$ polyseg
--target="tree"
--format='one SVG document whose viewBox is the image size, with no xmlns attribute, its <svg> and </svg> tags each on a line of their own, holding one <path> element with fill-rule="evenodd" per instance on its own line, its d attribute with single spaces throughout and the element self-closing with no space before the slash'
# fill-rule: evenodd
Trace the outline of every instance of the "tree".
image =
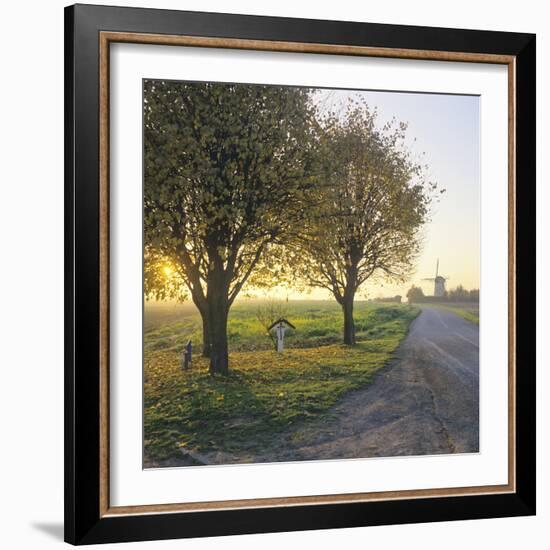
<svg viewBox="0 0 550 550">
<path fill-rule="evenodd" d="M 421 288 L 416 286 L 412 285 L 410 289 L 408 290 L 406 295 L 409 303 L 410 304 L 423 302 L 425 297 L 423 292 Z"/>
<path fill-rule="evenodd" d="M 201 314 L 203 325 L 204 354 L 210 357 L 210 372 L 227 374 L 228 368 L 227 321 L 230 307 L 260 261 L 272 247 L 284 242 L 286 227 L 297 222 L 306 210 L 305 203 L 311 184 L 309 163 L 314 112 L 307 89 L 284 87 L 235 84 L 193 83 L 147 80 L 144 84 L 144 172 L 145 293 L 150 297 L 182 299 L 189 295 Z M 172 270 L 168 277 L 165 266 Z"/>
<path fill-rule="evenodd" d="M 298 256 L 302 259 L 302 274 L 312 286 L 329 290 L 343 309 L 344 323 L 344 344 L 355 345 L 355 330 L 353 314 L 354 298 L 361 286 L 372 276 L 380 276 L 388 280 L 403 281 L 409 273 L 419 248 L 419 229 L 428 220 L 429 208 L 436 185 L 425 180 L 422 166 L 414 162 L 404 146 L 406 124 L 389 123 L 380 128 L 376 125 L 376 113 L 370 111 L 365 103 L 351 102 L 343 115 L 329 114 L 320 123 L 320 146 L 322 150 L 322 175 L 318 192 L 321 199 L 318 208 L 314 209 L 300 241 Z"/>
<path fill-rule="evenodd" d="M 455 289 L 449 290 L 448 297 L 450 301 L 460 302 L 469 301 L 469 293 L 462 285 L 458 285 Z"/>
</svg>

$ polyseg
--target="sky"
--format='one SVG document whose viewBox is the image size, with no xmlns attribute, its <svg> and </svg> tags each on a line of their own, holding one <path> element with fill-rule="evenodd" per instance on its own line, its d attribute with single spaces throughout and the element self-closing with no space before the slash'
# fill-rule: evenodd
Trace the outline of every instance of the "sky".
<svg viewBox="0 0 550 550">
<path fill-rule="evenodd" d="M 433 295 L 433 283 L 421 279 L 435 276 L 436 262 L 439 257 L 439 274 L 448 278 L 447 289 L 462 285 L 468 289 L 479 288 L 480 271 L 480 105 L 478 96 L 368 91 L 321 90 L 317 95 L 317 100 L 322 108 L 337 109 L 352 96 L 362 96 L 371 108 L 376 108 L 381 126 L 394 117 L 399 121 L 408 123 L 406 144 L 415 159 L 428 166 L 427 173 L 428 180 L 437 182 L 439 188 L 447 189 L 439 202 L 433 206 L 430 223 L 426 224 L 422 231 L 422 248 L 411 278 L 403 284 L 391 284 L 380 281 L 366 283 L 363 294 L 370 298 L 400 294 L 404 297 L 411 284 L 422 287 L 425 294 Z M 306 295 L 282 289 L 277 289 L 269 293 L 277 297 L 329 299 L 329 293 L 317 289 Z"/>
<path fill-rule="evenodd" d="M 321 109 L 340 112 L 349 99 L 360 97 L 365 100 L 371 110 L 376 109 L 380 127 L 393 118 L 408 125 L 405 142 L 415 161 L 428 167 L 425 175 L 429 181 L 437 182 L 438 188 L 447 190 L 432 207 L 431 220 L 421 229 L 421 250 L 409 279 L 402 284 L 390 283 L 375 277 L 364 284 L 357 298 L 373 298 L 400 295 L 404 298 L 412 284 L 421 287 L 426 295 L 433 295 L 433 282 L 422 279 L 435 277 L 436 263 L 439 258 L 439 274 L 447 278 L 446 289 L 461 285 L 467 289 L 479 288 L 480 270 L 480 104 L 478 96 L 377 91 L 357 91 L 321 89 L 313 96 Z M 257 297 L 272 297 L 282 299 L 334 299 L 327 290 L 313 289 L 307 293 L 277 287 L 267 291 L 244 290 L 238 298 Z"/>
</svg>

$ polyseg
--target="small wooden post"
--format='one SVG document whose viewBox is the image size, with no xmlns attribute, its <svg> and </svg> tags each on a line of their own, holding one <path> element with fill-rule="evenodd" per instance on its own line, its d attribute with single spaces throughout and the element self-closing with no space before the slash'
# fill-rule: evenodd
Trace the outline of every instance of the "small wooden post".
<svg viewBox="0 0 550 550">
<path fill-rule="evenodd" d="M 188 370 L 190 364 L 192 360 L 192 343 L 190 339 L 184 348 L 182 355 L 182 366 L 183 370 Z"/>
</svg>

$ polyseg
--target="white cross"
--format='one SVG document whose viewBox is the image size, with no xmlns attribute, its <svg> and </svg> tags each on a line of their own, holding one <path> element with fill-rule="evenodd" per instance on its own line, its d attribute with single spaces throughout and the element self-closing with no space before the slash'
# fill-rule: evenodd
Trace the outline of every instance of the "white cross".
<svg viewBox="0 0 550 550">
<path fill-rule="evenodd" d="M 283 322 L 279 322 L 276 328 L 277 340 L 277 352 L 282 352 L 284 347 L 284 336 L 286 329 Z"/>
</svg>

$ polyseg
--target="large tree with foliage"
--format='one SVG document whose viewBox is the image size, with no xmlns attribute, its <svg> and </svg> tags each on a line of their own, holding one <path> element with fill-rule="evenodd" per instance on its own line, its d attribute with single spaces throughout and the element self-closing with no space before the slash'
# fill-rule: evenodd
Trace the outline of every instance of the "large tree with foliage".
<svg viewBox="0 0 550 550">
<path fill-rule="evenodd" d="M 147 80 L 144 84 L 144 172 L 145 295 L 160 298 L 182 298 L 189 294 L 200 313 L 203 323 L 203 351 L 210 359 L 210 373 L 228 373 L 227 319 L 231 305 L 261 260 L 269 254 L 270 248 L 283 242 L 286 228 L 299 222 L 307 210 L 305 203 L 310 187 L 309 168 L 314 112 L 307 89 L 259 85 L 195 83 Z"/>
<path fill-rule="evenodd" d="M 427 220 L 436 185 L 425 180 L 423 167 L 412 159 L 404 144 L 406 124 L 391 122 L 379 127 L 375 114 L 363 102 L 351 101 L 343 113 L 329 113 L 320 124 L 320 142 L 322 150 L 322 160 L 318 194 L 319 204 L 312 212 L 299 241 L 298 251 L 304 277 L 309 285 L 330 291 L 343 310 L 344 322 L 344 344 L 355 345 L 355 330 L 353 312 L 355 295 L 364 283 L 373 276 L 381 276 L 388 280 L 402 280 L 409 274 L 419 248 L 419 229 Z"/>
</svg>

